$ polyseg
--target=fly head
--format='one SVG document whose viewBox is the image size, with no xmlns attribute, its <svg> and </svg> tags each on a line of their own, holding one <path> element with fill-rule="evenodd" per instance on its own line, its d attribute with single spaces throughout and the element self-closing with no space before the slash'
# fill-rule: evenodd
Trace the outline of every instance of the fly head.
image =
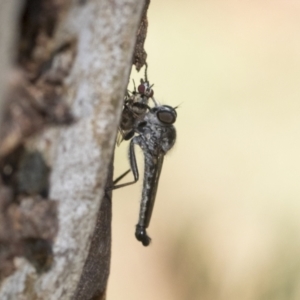
<svg viewBox="0 0 300 300">
<path fill-rule="evenodd" d="M 174 124 L 176 120 L 177 116 L 177 114 L 175 108 L 172 107 L 167 105 L 163 105 L 159 106 L 156 106 L 151 109 L 149 113 L 149 118 L 151 123 L 156 124 L 163 126 L 169 126 Z"/>
</svg>

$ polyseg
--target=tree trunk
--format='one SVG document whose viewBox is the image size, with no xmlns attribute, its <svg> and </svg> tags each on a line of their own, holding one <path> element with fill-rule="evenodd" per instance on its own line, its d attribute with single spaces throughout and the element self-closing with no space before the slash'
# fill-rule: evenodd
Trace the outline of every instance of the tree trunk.
<svg viewBox="0 0 300 300">
<path fill-rule="evenodd" d="M 23 104 L 25 91 L 30 93 L 30 99 L 40 115 L 26 119 L 27 127 L 19 126 L 17 131 L 11 126 L 2 126 L 8 130 L 1 136 L 0 154 L 5 168 L 8 155 L 21 147 L 37 149 L 43 153 L 51 167 L 49 198 L 57 201 L 57 212 L 58 230 L 52 246 L 52 262 L 48 271 L 35 267 L 24 258 L 14 258 L 14 265 L 16 270 L 2 281 L 0 292 L 0 299 L 105 299 L 105 292 L 109 273 L 111 233 L 111 195 L 104 192 L 109 169 L 109 186 L 112 176 L 112 162 L 115 139 L 125 93 L 131 68 L 136 36 L 141 17 L 144 2 L 137 0 L 79 0 L 75 1 L 44 0 L 42 9 L 48 14 L 44 19 L 38 12 L 39 24 L 31 26 L 27 18 L 22 19 L 21 42 L 16 46 L 19 55 L 13 71 L 12 65 L 8 78 L 12 77 L 8 99 L 17 99 L 21 92 Z M 56 130 L 40 130 L 51 125 L 71 124 Z M 30 11 L 39 1 L 28 0 L 24 9 Z M 34 31 L 37 38 L 26 48 L 29 34 Z M 39 101 L 41 97 L 47 100 L 53 95 L 49 105 L 45 107 Z M 66 105 L 57 104 L 56 100 L 68 102 L 70 110 L 66 112 Z M 22 89 L 19 94 L 15 94 L 21 85 Z M 0 46 L 6 38 L 1 36 Z M 4 93 L 0 93 L 0 104 Z M 49 232 L 48 241 L 53 236 Z M 28 25 L 32 30 L 25 30 Z M 27 54 L 30 48 L 30 59 Z"/>
</svg>

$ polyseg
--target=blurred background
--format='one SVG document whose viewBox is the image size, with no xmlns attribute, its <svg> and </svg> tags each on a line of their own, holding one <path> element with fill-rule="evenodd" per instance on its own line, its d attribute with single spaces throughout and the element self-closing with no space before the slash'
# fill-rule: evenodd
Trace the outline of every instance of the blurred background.
<svg viewBox="0 0 300 300">
<path fill-rule="evenodd" d="M 292 0 L 172 0 L 152 0 L 148 13 L 149 26 L 146 44 L 149 66 L 148 75 L 150 82 L 154 84 L 155 96 L 161 103 L 176 106 L 180 104 L 176 126 L 178 134 L 176 145 L 165 159 L 152 219 L 148 232 L 152 239 L 150 247 L 144 247 L 134 238 L 134 233 L 141 196 L 142 180 L 133 186 L 114 191 L 113 208 L 113 228 L 112 265 L 107 299 L 120 300 L 197 300 L 263 300 L 300 299 L 300 100 L 300 1 Z M 116 149 L 115 177 L 128 169 L 128 143 L 124 142 Z M 139 75 L 134 70 L 132 76 L 138 82 L 143 75 L 143 69 Z M 143 174 L 143 158 L 140 150 L 140 173 Z"/>
</svg>

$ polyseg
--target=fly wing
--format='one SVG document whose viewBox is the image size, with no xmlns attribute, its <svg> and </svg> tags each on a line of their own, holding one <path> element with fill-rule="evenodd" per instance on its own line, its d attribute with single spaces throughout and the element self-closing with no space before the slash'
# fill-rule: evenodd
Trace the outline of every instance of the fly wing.
<svg viewBox="0 0 300 300">
<path fill-rule="evenodd" d="M 116 139 L 117 146 L 121 146 L 120 145 L 123 140 L 127 140 L 131 139 L 134 135 L 134 131 L 133 129 L 127 130 L 122 130 L 121 127 L 119 127 L 117 137 L 117 141 Z"/>
<path fill-rule="evenodd" d="M 140 221 L 144 221 L 139 225 L 144 225 L 146 229 L 148 227 L 150 222 L 155 201 L 157 191 L 161 172 L 164 158 L 164 154 L 162 153 L 155 157 L 153 161 L 154 162 L 152 166 L 146 167 L 145 165 L 145 169 L 144 186 L 143 191 L 142 202 L 145 201 L 143 210 L 141 210 L 141 214 L 143 213 L 142 211 L 144 211 L 144 216 L 140 216 Z M 143 205 L 143 203 L 140 204 Z"/>
<path fill-rule="evenodd" d="M 124 139 L 121 128 L 119 127 L 118 131 L 117 136 L 116 142 L 117 146 L 120 146 L 121 143 Z"/>
</svg>

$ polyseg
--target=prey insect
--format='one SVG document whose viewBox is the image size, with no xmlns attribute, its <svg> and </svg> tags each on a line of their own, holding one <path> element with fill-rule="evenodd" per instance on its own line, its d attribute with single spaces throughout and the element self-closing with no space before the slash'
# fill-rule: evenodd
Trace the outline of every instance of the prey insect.
<svg viewBox="0 0 300 300">
<path fill-rule="evenodd" d="M 144 156 L 144 178 L 142 196 L 138 223 L 136 227 L 135 235 L 138 241 L 142 242 L 143 246 L 148 246 L 151 240 L 146 231 L 149 225 L 155 201 L 158 185 L 163 163 L 164 157 L 169 150 L 173 147 L 176 139 L 176 131 L 173 125 L 177 117 L 176 109 L 166 105 L 159 105 L 155 102 L 155 106 L 151 108 L 147 106 L 147 111 L 139 118 L 134 118 L 132 126 L 133 135 L 137 134 L 130 140 L 129 153 L 130 166 L 134 177 L 133 181 L 116 185 L 124 176 L 130 172 L 130 169 L 114 181 L 113 189 L 124 187 L 136 183 L 139 178 L 139 173 L 136 160 L 135 151 L 135 145 L 141 146 Z"/>
<path fill-rule="evenodd" d="M 149 82 L 147 78 L 147 66 L 146 64 L 145 73 L 145 80 L 141 79 L 140 85 L 139 85 L 137 91 L 134 83 L 134 92 L 129 92 L 125 95 L 123 109 L 120 123 L 119 128 L 119 135 L 117 139 L 118 146 L 123 140 L 130 140 L 134 135 L 134 125 L 138 120 L 142 120 L 151 107 L 148 106 L 150 98 L 156 106 L 157 104 L 153 96 L 154 94 L 153 88 L 152 90 L 153 85 L 150 86 Z"/>
</svg>

